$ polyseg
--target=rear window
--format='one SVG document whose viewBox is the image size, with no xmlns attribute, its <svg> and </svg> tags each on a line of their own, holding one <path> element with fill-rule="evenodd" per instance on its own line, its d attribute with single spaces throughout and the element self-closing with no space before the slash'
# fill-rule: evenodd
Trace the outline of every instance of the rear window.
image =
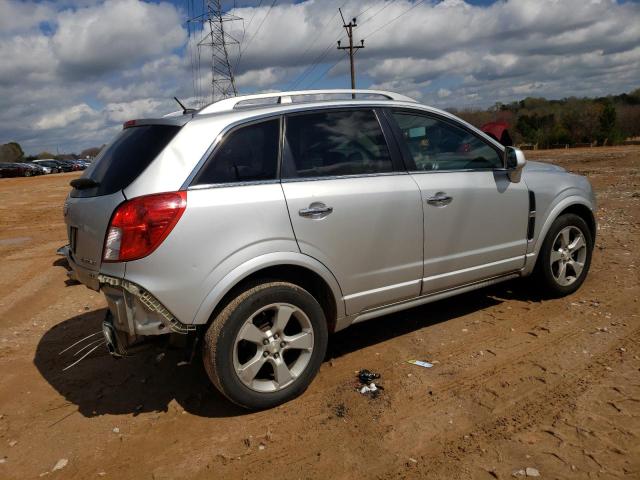
<svg viewBox="0 0 640 480">
<path fill-rule="evenodd" d="M 145 125 L 124 129 L 109 146 L 105 147 L 82 177 L 91 179 L 99 184 L 95 187 L 80 189 L 72 189 L 71 197 L 91 197 L 111 194 L 123 189 L 133 182 L 151 162 L 167 145 L 180 129 L 180 127 L 171 125 Z"/>
<path fill-rule="evenodd" d="M 283 159 L 282 178 L 316 177 L 375 174 L 393 171 L 391 159 L 381 128 L 373 110 L 350 110 L 348 111 L 335 111 L 305 114 L 294 114 L 286 118 L 285 153 Z"/>
</svg>

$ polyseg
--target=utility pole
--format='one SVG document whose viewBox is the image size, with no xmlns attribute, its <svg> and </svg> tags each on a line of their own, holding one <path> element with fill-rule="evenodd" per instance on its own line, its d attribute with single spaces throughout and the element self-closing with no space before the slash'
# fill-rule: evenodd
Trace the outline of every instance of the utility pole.
<svg viewBox="0 0 640 480">
<path fill-rule="evenodd" d="M 351 89 L 355 90 L 356 86 L 355 81 L 355 71 L 354 56 L 355 52 L 359 49 L 364 48 L 364 40 L 361 40 L 361 44 L 354 46 L 353 43 L 353 28 L 357 27 L 356 19 L 355 17 L 347 24 L 342 13 L 341 9 L 339 7 L 339 11 L 343 22 L 343 26 L 347 33 L 349 41 L 349 46 L 342 47 L 340 39 L 337 43 L 337 49 L 342 50 L 348 50 L 350 62 L 351 85 Z M 352 98 L 355 99 L 355 93 L 352 93 Z"/>
<path fill-rule="evenodd" d="M 237 95 L 237 90 L 229 56 L 228 47 L 232 45 L 239 45 L 238 41 L 225 30 L 225 22 L 241 20 L 242 18 L 223 12 L 220 0 L 206 0 L 206 9 L 203 14 L 189 21 L 202 23 L 205 35 L 197 44 L 198 48 L 211 47 L 211 100 L 213 101 Z"/>
</svg>

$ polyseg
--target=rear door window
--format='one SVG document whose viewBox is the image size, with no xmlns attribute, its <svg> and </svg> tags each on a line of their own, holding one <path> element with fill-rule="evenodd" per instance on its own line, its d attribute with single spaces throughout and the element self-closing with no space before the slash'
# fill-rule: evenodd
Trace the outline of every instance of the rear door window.
<svg viewBox="0 0 640 480">
<path fill-rule="evenodd" d="M 283 157 L 282 178 L 296 178 L 375 174 L 393 171 L 392 160 L 381 127 L 373 110 L 361 110 L 329 111 L 304 114 L 295 114 L 286 117 L 285 151 Z"/>
<path fill-rule="evenodd" d="M 105 147 L 85 173 L 84 177 L 94 180 L 98 185 L 94 187 L 81 189 L 74 189 L 71 193 L 71 197 L 91 197 L 111 194 L 123 189 L 133 182 L 153 160 L 167 145 L 180 129 L 180 127 L 171 125 L 143 125 L 124 129 L 109 146 Z"/>
<path fill-rule="evenodd" d="M 193 185 L 223 184 L 230 183 L 264 181 L 273 180 L 277 178 L 279 132 L 280 119 L 274 119 L 262 122 L 240 127 L 226 135 L 222 142 L 194 179 Z"/>
</svg>

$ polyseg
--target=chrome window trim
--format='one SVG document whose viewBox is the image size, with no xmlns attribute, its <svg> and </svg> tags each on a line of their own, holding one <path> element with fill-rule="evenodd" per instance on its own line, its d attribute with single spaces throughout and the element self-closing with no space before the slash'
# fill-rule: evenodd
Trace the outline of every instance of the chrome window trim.
<svg viewBox="0 0 640 480">
<path fill-rule="evenodd" d="M 284 115 L 309 112 L 331 110 L 344 110 L 369 108 L 373 110 L 376 115 L 379 124 L 384 136 L 384 130 L 377 115 L 376 110 L 382 107 L 388 106 L 375 101 L 363 101 L 361 105 L 346 105 L 342 104 L 332 105 L 325 105 L 319 106 L 315 104 L 306 105 L 302 104 L 298 108 L 288 109 L 284 112 L 272 112 L 257 114 L 246 118 L 240 119 L 230 123 L 222 129 L 196 164 L 181 186 L 179 190 L 188 190 L 196 186 L 191 184 L 194 179 L 206 162 L 213 154 L 224 137 L 233 130 L 237 128 L 259 122 L 277 118 L 281 119 L 280 131 L 281 141 L 279 147 L 278 178 L 280 176 L 281 156 L 283 151 L 283 147 L 285 128 Z M 393 168 L 396 169 L 391 151 L 390 153 Z M 388 139 L 384 137 L 387 144 L 389 151 Z"/>
<path fill-rule="evenodd" d="M 215 188 L 232 187 L 244 186 L 259 185 L 278 184 L 281 182 L 277 179 L 272 179 L 270 180 L 241 181 L 236 182 L 220 183 L 215 183 L 194 185 L 187 187 L 187 191 L 195 191 L 199 190 Z"/>
<path fill-rule="evenodd" d="M 473 172 L 482 172 L 503 173 L 507 174 L 508 170 L 503 168 L 486 168 L 482 169 L 478 168 L 476 169 L 454 169 L 444 170 L 446 169 L 438 170 L 432 170 L 428 171 L 428 170 L 423 171 L 421 170 L 409 171 L 406 173 L 413 174 L 433 174 L 442 173 Z"/>
<path fill-rule="evenodd" d="M 383 172 L 364 174 L 341 175 L 321 176 L 307 177 L 291 178 L 281 179 L 280 182 L 283 183 L 289 183 L 309 181 L 336 180 L 358 178 L 379 177 L 384 176 L 407 175 L 409 174 L 409 172 L 403 171 L 393 171 L 389 172 Z"/>
<path fill-rule="evenodd" d="M 368 174 L 361 174 L 334 176 L 307 177 L 287 179 L 283 179 L 248 181 L 225 183 L 216 183 L 210 184 L 194 185 L 187 187 L 186 191 L 195 191 L 207 189 L 244 186 L 263 185 L 287 183 L 293 183 L 307 181 L 337 180 L 348 179 L 388 176 L 403 175 L 409 175 L 409 172 L 403 171 L 395 171 L 393 172 L 387 172 Z"/>
</svg>

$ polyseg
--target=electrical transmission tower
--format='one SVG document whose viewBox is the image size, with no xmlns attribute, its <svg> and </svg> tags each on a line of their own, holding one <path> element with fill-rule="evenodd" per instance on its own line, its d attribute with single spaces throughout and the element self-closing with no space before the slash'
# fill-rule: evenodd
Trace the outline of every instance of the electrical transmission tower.
<svg viewBox="0 0 640 480">
<path fill-rule="evenodd" d="M 211 52 L 211 102 L 238 95 L 229 54 L 230 46 L 240 44 L 225 28 L 228 22 L 243 20 L 239 17 L 223 12 L 221 0 L 206 0 L 205 12 L 189 21 L 202 23 L 204 36 L 197 44 L 199 53 L 201 48 L 210 48 Z"/>
<path fill-rule="evenodd" d="M 349 42 L 349 46 L 342 47 L 340 39 L 337 43 L 338 44 L 337 48 L 340 50 L 348 50 L 349 57 L 350 61 L 351 83 L 351 88 L 354 89 L 356 88 L 355 79 L 355 71 L 354 56 L 355 52 L 359 49 L 364 48 L 364 40 L 361 40 L 361 44 L 354 46 L 353 43 L 353 28 L 357 27 L 356 18 L 354 17 L 347 25 L 341 10 L 340 8 L 339 11 L 343 22 L 343 26 L 347 33 Z M 355 98 L 355 94 L 352 94 L 352 98 L 356 99 Z"/>
</svg>

